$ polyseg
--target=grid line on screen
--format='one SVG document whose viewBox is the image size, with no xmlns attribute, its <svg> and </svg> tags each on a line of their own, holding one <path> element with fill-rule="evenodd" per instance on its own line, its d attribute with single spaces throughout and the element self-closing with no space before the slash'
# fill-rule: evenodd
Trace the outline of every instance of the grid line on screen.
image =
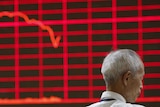
<svg viewBox="0 0 160 107">
<path fill-rule="evenodd" d="M 67 3 L 66 5 L 67 1 L 65 0 L 63 0 L 63 39 L 64 41 L 63 42 L 64 46 L 63 44 L 64 48 L 63 46 L 63 52 L 66 54 L 63 55 L 64 59 L 63 61 L 64 67 L 64 82 L 65 80 L 64 85 L 64 98 L 66 98 L 67 100 L 68 96 L 68 91 L 69 93 L 68 88 L 68 50 L 67 49 L 68 47 L 67 36 L 68 38 L 67 33 L 67 25 L 68 27 L 67 20 Z"/>
<path fill-rule="evenodd" d="M 14 28 L 15 30 L 14 34 L 15 36 L 15 98 L 18 99 L 19 97 L 19 26 L 15 26 Z M 14 11 L 18 11 L 18 0 L 15 0 L 14 3 L 15 7 L 14 5 Z M 19 18 L 18 20 L 18 17 L 14 17 L 14 21 L 17 22 L 18 22 Z M 16 24 L 18 25 L 18 23 Z"/>
</svg>

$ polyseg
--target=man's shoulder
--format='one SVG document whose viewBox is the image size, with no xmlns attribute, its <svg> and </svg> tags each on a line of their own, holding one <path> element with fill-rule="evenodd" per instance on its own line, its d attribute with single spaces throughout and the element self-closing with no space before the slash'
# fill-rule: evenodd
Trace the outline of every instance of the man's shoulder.
<svg viewBox="0 0 160 107">
<path fill-rule="evenodd" d="M 145 106 L 137 104 L 125 103 L 115 103 L 110 107 L 145 107 Z"/>
<path fill-rule="evenodd" d="M 86 107 L 108 107 L 108 104 L 107 104 L 103 102 L 96 102 L 98 103 L 94 103 Z"/>
<path fill-rule="evenodd" d="M 86 107 L 144 107 L 146 106 L 136 104 L 126 103 L 117 102 L 116 104 L 116 102 L 112 104 L 110 104 L 103 102 L 105 103 L 99 102 L 92 104 Z"/>
</svg>

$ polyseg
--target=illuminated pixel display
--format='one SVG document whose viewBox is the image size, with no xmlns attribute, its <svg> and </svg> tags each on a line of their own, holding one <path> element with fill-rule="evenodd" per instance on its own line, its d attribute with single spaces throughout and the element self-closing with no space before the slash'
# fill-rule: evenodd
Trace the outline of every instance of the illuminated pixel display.
<svg viewBox="0 0 160 107">
<path fill-rule="evenodd" d="M 32 98 L 36 98 L 38 99 L 46 97 L 48 98 L 54 96 L 63 100 L 69 100 L 73 99 L 79 101 L 96 101 L 100 97 L 102 92 L 106 89 L 100 71 L 102 61 L 106 54 L 112 50 L 122 48 L 127 48 L 135 50 L 140 55 L 144 62 L 146 74 L 144 80 L 144 88 L 138 101 L 141 102 L 150 101 L 160 101 L 160 71 L 160 2 L 157 0 L 134 0 L 130 1 L 126 0 L 122 1 L 118 0 L 1 0 L 0 3 L 0 98 L 17 99 Z"/>
<path fill-rule="evenodd" d="M 54 33 L 52 29 L 48 26 L 46 26 L 40 21 L 33 19 L 29 19 L 27 15 L 26 17 L 26 15 L 22 13 L 17 11 L 18 12 L 10 12 L 4 11 L 0 13 L 0 17 L 7 16 L 13 18 L 11 17 L 16 17 L 17 16 L 22 17 L 25 21 L 26 23 L 31 24 L 35 24 L 39 26 L 44 30 L 47 30 L 49 32 L 50 38 L 51 41 L 54 48 L 57 48 L 60 40 L 60 37 L 57 38 L 59 39 L 55 39 L 54 37 Z"/>
</svg>

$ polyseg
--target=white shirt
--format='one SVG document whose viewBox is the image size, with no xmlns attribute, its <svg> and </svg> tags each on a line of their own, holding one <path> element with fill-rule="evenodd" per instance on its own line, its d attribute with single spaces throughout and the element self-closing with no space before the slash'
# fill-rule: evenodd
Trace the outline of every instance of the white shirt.
<svg viewBox="0 0 160 107">
<path fill-rule="evenodd" d="M 135 104 L 127 103 L 126 104 L 126 99 L 125 101 L 124 97 L 117 93 L 109 91 L 106 91 L 102 93 L 101 100 L 107 100 L 105 101 L 101 101 L 93 104 L 89 106 L 86 107 L 143 107 L 145 106 Z"/>
</svg>

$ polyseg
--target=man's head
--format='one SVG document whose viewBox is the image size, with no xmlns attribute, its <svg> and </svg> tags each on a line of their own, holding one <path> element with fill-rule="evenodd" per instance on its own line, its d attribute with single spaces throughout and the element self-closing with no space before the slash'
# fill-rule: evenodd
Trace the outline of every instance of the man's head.
<svg viewBox="0 0 160 107">
<path fill-rule="evenodd" d="M 119 50 L 113 51 L 106 56 L 103 62 L 102 66 L 101 71 L 107 87 L 109 91 L 114 91 L 120 94 L 125 98 L 127 102 L 135 102 L 136 99 L 140 94 L 142 87 L 142 82 L 144 74 L 144 67 L 143 63 L 137 53 L 133 51 L 128 49 L 121 49 Z"/>
</svg>

